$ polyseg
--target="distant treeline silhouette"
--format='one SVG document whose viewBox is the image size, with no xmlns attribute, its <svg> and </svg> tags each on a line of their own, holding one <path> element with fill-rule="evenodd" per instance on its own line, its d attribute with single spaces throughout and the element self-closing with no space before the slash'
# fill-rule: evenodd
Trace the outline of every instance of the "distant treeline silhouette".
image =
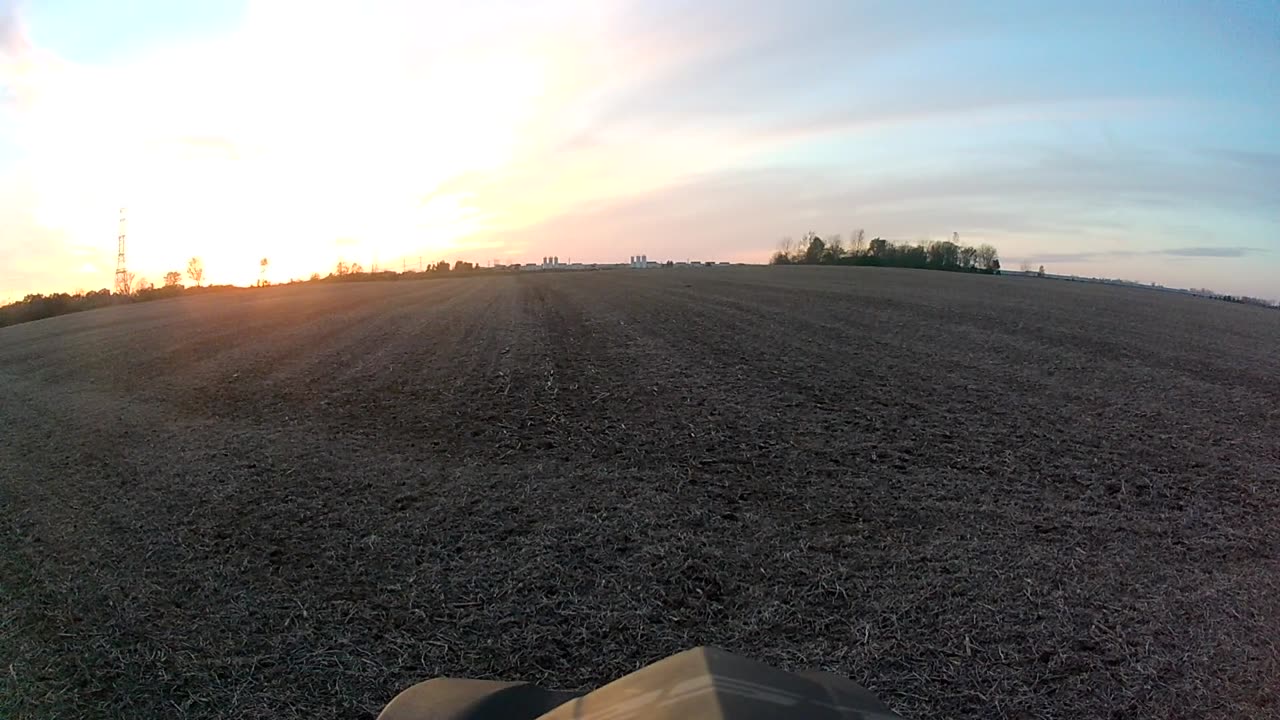
<svg viewBox="0 0 1280 720">
<path fill-rule="evenodd" d="M 165 274 L 163 287 L 156 287 L 144 280 L 135 281 L 132 273 L 128 276 L 126 292 L 119 293 L 106 289 L 78 293 L 29 294 L 21 300 L 0 307 L 0 327 L 6 326 L 115 305 L 166 299 L 195 294 L 252 290 L 248 288 L 229 285 L 222 285 L 187 287 L 180 283 L 182 276 L 177 270 Z M 315 273 L 307 280 L 294 280 L 287 283 L 328 282 L 392 281 L 468 275 L 480 272 L 500 272 L 500 270 L 485 268 L 469 261 L 457 261 L 452 264 L 443 261 L 427 265 L 424 271 L 408 271 L 401 273 L 390 271 L 366 272 L 359 263 L 339 262 L 334 272 L 326 276 Z M 203 267 L 198 258 L 191 258 L 186 275 L 199 284 L 203 278 Z"/>
<path fill-rule="evenodd" d="M 0 307 L 0 327 L 47 318 L 59 315 L 93 309 L 117 303 L 117 296 L 113 295 L 109 289 L 76 294 L 60 293 L 49 295 L 29 294 L 22 300 Z"/>
<path fill-rule="evenodd" d="M 798 244 L 788 237 L 783 240 L 769 263 L 776 265 L 809 264 L 897 267 L 997 274 L 1001 268 L 996 247 L 986 244 L 975 247 L 960 244 L 958 235 L 954 234 L 952 241 L 933 241 L 926 244 L 899 244 L 878 237 L 866 242 L 864 231 L 858 230 L 852 234 L 850 244 L 846 247 L 840 235 L 831 235 L 825 239 L 812 232 L 807 233 Z"/>
<path fill-rule="evenodd" d="M 359 263 L 347 263 L 340 261 L 337 265 L 334 272 L 322 277 L 319 273 L 313 273 L 308 281 L 315 282 L 382 281 L 389 281 L 436 277 L 444 274 L 461 273 L 469 273 L 478 271 L 495 272 L 514 268 L 486 268 L 478 264 L 466 261 L 458 260 L 451 265 L 446 261 L 427 263 L 424 270 L 405 270 L 401 272 L 386 270 L 365 271 Z"/>
<path fill-rule="evenodd" d="M 241 289 L 229 285 L 194 288 L 184 288 L 180 285 L 157 288 L 149 285 L 125 294 L 118 294 L 106 289 L 78 293 L 29 294 L 21 300 L 0 307 L 0 327 L 38 320 L 66 314 L 90 310 L 113 305 L 164 299 L 183 295 Z"/>
<path fill-rule="evenodd" d="M 1203 288 L 1198 289 L 1194 288 L 1185 292 L 1195 295 L 1232 303 L 1254 305 L 1274 309 L 1280 308 L 1280 302 L 1270 300 L 1251 296 L 1222 294 L 1212 290 Z"/>
<path fill-rule="evenodd" d="M 937 241 L 926 244 L 898 244 L 879 238 L 864 243 L 862 231 L 856 231 L 848 248 L 836 234 L 825 240 L 813 233 L 807 234 L 799 244 L 785 238 L 771 260 L 773 265 L 820 264 L 901 267 L 995 274 L 1000 272 L 1000 264 L 995 247 L 988 245 L 973 247 L 960 245 L 954 234 L 952 241 Z M 106 289 L 78 293 L 30 294 L 21 300 L 0 307 L 0 327 L 114 305 L 165 299 L 196 294 L 236 292 L 252 292 L 254 288 L 225 285 L 199 285 L 185 288 L 178 272 L 173 270 L 164 276 L 165 287 L 156 287 L 144 280 L 134 283 L 132 274 L 128 276 L 127 292 L 115 293 Z M 347 282 L 392 281 L 467 276 L 518 271 L 520 266 L 488 268 L 467 261 L 441 262 L 427 264 L 424 270 L 366 272 L 358 263 L 339 262 L 334 272 L 324 276 L 314 272 L 308 280 L 295 279 L 285 284 Z M 1274 308 L 1280 307 L 1272 301 L 1245 296 L 1223 295 L 1204 288 L 1180 291 L 1224 301 Z M 203 280 L 203 268 L 198 258 L 192 258 L 186 275 L 198 283 Z M 1043 266 L 1036 274 L 1045 277 Z"/>
</svg>

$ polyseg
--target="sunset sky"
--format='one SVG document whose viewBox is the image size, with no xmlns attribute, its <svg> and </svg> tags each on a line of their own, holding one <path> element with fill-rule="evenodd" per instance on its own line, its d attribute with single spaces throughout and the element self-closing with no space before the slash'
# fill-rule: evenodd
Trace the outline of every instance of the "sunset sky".
<svg viewBox="0 0 1280 720">
<path fill-rule="evenodd" d="M 552 253 L 565 260 L 626 262 L 627 256 L 764 262 L 782 237 L 853 230 L 904 242 L 951 236 L 997 246 L 1006 267 L 1044 264 L 1050 272 L 1116 277 L 1280 298 L 1280 7 L 1274 2 L 752 2 L 748 0 L 497 2 L 270 0 L 195 3 L 176 0 L 0 0 L 0 298 L 112 286 L 118 208 L 127 207 L 130 269 L 154 282 L 200 255 L 210 282 L 248 284 L 266 256 L 272 281 L 330 272 L 340 259 L 399 270 L 402 260 L 534 261 Z"/>
</svg>

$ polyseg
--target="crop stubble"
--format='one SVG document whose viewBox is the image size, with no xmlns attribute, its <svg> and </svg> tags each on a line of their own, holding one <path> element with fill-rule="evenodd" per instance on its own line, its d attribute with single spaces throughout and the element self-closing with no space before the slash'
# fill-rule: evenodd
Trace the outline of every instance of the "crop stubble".
<svg viewBox="0 0 1280 720">
<path fill-rule="evenodd" d="M 1060 282 L 872 269 L 790 268 L 595 272 L 276 288 L 115 308 L 0 329 L 0 652 L 7 660 L 0 709 L 15 717 L 369 717 L 400 688 L 431 675 L 524 679 L 567 689 L 592 687 L 687 646 L 710 643 L 785 667 L 828 669 L 860 680 L 909 717 L 1266 717 L 1279 713 L 1280 466 L 1280 315 L 1168 294 Z"/>
</svg>

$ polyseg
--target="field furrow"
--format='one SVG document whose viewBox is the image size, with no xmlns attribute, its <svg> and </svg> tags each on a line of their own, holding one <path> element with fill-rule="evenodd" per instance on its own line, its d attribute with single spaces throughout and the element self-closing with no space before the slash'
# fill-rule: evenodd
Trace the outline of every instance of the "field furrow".
<svg viewBox="0 0 1280 720">
<path fill-rule="evenodd" d="M 508 274 L 437 280 L 282 287 L 117 307 L 0 329 L 0 717 L 370 717 L 402 687 L 435 674 L 529 680 L 568 689 L 593 687 L 682 648 L 708 643 L 789 668 L 818 668 L 854 677 L 908 717 L 1270 717 L 1278 711 L 1280 598 L 1280 323 L 1273 311 L 1130 289 L 1015 278 L 861 268 L 713 268 L 686 270 Z"/>
</svg>

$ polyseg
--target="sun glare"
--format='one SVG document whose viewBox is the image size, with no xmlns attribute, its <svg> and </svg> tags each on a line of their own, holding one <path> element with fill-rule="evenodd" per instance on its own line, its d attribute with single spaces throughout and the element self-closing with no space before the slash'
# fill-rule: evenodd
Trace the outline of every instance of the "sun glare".
<svg viewBox="0 0 1280 720">
<path fill-rule="evenodd" d="M 210 283 L 256 283 L 262 256 L 269 258 L 268 278 L 275 282 L 331 271 L 339 260 L 391 264 L 405 258 L 457 252 L 503 210 L 498 194 L 480 195 L 469 186 L 503 170 L 520 153 L 523 135 L 546 92 L 548 63 L 525 47 L 476 48 L 438 57 L 416 55 L 413 44 L 372 19 L 348 28 L 336 4 L 319 13 L 287 3 L 254 3 L 241 30 L 232 36 L 161 52 L 125 64 L 103 68 L 80 66 L 43 55 L 21 67 L 34 119 L 23 128 L 37 194 L 36 219 L 44 227 L 64 234 L 75 246 L 100 247 L 113 233 L 117 207 L 128 207 L 130 250 L 139 272 L 158 277 L 196 255 L 204 260 Z M 305 17 L 312 39 L 296 42 L 296 26 Z M 280 48 L 281 37 L 291 38 L 288 52 Z"/>
</svg>

